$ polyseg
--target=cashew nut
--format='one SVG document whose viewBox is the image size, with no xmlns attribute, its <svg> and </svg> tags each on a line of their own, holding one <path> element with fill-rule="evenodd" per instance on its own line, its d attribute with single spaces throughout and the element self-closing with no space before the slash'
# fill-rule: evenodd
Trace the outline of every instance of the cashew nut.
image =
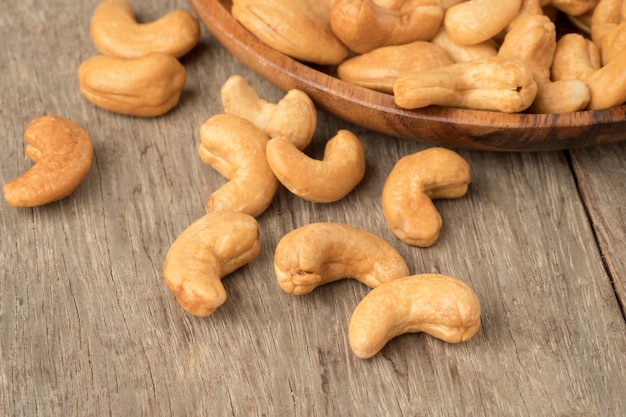
<svg viewBox="0 0 626 417">
<path fill-rule="evenodd" d="M 601 53 L 603 65 L 607 65 L 613 58 L 626 48 L 626 1 L 622 0 L 601 0 L 597 4 L 592 15 L 591 22 L 591 38 L 598 46 Z"/>
<path fill-rule="evenodd" d="M 436 35 L 431 40 L 432 43 L 444 49 L 453 60 L 455 62 L 466 62 L 484 58 L 493 57 L 497 55 L 497 48 L 488 41 L 485 41 L 470 45 L 460 45 L 454 42 L 448 35 L 444 27 L 442 27 Z"/>
<path fill-rule="evenodd" d="M 575 79 L 583 81 L 589 89 L 591 97 L 586 109 L 591 110 L 604 109 L 619 105 L 626 101 L 626 60 L 626 49 L 613 58 L 608 64 L 601 66 L 600 52 L 594 42 L 576 33 L 570 33 L 563 36 L 557 43 L 552 68 L 552 77 L 556 80 L 562 80 Z"/>
<path fill-rule="evenodd" d="M 202 161 L 210 165 L 229 181 L 209 196 L 205 204 L 206 212 L 221 211 L 240 211 L 255 217 L 259 215 L 269 206 L 278 187 L 278 181 L 269 166 L 266 157 L 266 145 L 269 139 L 267 135 L 247 120 L 239 116 L 228 114 L 218 114 L 209 118 L 200 128 L 200 134 L 201 142 L 198 151 Z"/>
<path fill-rule="evenodd" d="M 573 16 L 579 16 L 591 10 L 595 7 L 599 0 L 550 0 L 549 3 L 552 6 L 568 15 Z"/>
<path fill-rule="evenodd" d="M 417 274 L 387 282 L 372 290 L 359 302 L 350 319 L 348 334 L 349 343 L 356 356 L 364 359 L 373 357 L 392 339 L 402 334 L 423 332 L 449 343 L 458 343 L 468 341 L 477 333 L 481 323 L 481 311 L 480 302 L 475 292 L 466 284 L 456 278 L 438 274 Z"/>
<path fill-rule="evenodd" d="M 260 251 L 260 231 L 256 219 L 244 213 L 224 211 L 206 214 L 195 221 L 176 238 L 169 250 L 164 264 L 163 275 L 167 286 L 183 309 L 196 316 L 208 316 L 225 302 L 227 295 L 221 279 L 254 259 Z"/>
<path fill-rule="evenodd" d="M 307 62 L 323 65 L 335 65 L 345 59 L 349 52 L 333 32 L 330 26 L 330 2 L 315 0 L 233 0 L 231 15 L 264 43 L 288 56 Z"/>
<path fill-rule="evenodd" d="M 409 275 L 408 265 L 394 247 L 383 239 L 367 231 L 348 225 L 337 223 L 312 223 L 291 231 L 282 237 L 275 250 L 274 266 L 279 286 L 287 293 L 298 295 L 307 294 L 322 285 L 344 278 L 353 278 L 370 287 L 374 288 L 386 282 Z"/>
<path fill-rule="evenodd" d="M 537 93 L 537 84 L 528 65 L 520 61 L 496 56 L 465 62 L 460 62 L 444 67 L 428 70 L 411 72 L 400 75 L 396 80 L 393 87 L 395 104 L 406 109 L 412 109 L 435 105 L 512 113 L 526 110 L 533 102 Z"/>
<path fill-rule="evenodd" d="M 434 36 L 441 26 L 444 14 L 438 0 L 412 0 L 396 1 L 393 8 L 384 7 L 371 0 L 334 0 L 331 5 L 330 14 L 330 22 L 332 30 L 343 43 L 354 52 L 361 54 L 383 46 L 398 45 L 420 40 L 428 40 Z"/>
<path fill-rule="evenodd" d="M 316 108 L 309 96 L 301 90 L 295 89 L 288 91 L 285 96 L 276 103 L 269 102 L 261 98 L 256 90 L 251 86 L 240 75 L 232 75 L 223 85 L 220 92 L 222 104 L 226 113 L 237 115 L 247 119 L 264 132 L 271 138 L 281 136 L 288 138 L 302 151 L 311 141 L 315 132 L 317 120 Z"/>
<path fill-rule="evenodd" d="M 289 139 L 282 137 L 273 138 L 267 143 L 266 150 L 267 160 L 272 171 L 278 180 L 292 193 L 308 201 L 319 203 L 328 203 L 337 201 L 344 197 L 357 186 L 364 176 L 366 167 L 365 155 L 363 145 L 355 135 L 347 130 L 341 130 L 326 143 L 323 160 L 316 160 L 306 155 L 295 146 Z"/>
<path fill-rule="evenodd" d="M 463 2 L 450 7 L 446 12 L 443 21 L 443 25 L 450 38 L 456 43 L 460 45 L 468 45 L 480 43 L 490 39 L 507 27 L 507 26 L 514 18 L 518 12 L 523 0 L 473 0 Z"/>
<path fill-rule="evenodd" d="M 428 247 L 434 244 L 438 237 L 442 224 L 442 218 L 431 200 L 458 198 L 466 194 L 471 179 L 469 163 L 456 152 L 443 148 L 435 147 L 405 156 L 396 163 L 387 178 L 383 188 L 382 197 L 383 210 L 386 221 L 393 232 L 401 241 L 413 246 Z"/>
<path fill-rule="evenodd" d="M 589 89 L 584 82 L 576 79 L 552 81 L 550 77 L 550 70 L 556 48 L 556 26 L 546 15 L 526 14 L 516 18 L 500 47 L 498 53 L 499 57 L 517 59 L 527 64 L 532 71 L 534 78 L 537 83 L 537 93 L 535 99 L 529 109 L 532 113 L 556 114 L 567 113 L 584 110 L 590 100 L 590 94 Z"/>
<path fill-rule="evenodd" d="M 80 91 L 92 104 L 113 112 L 130 115 L 146 117 L 159 116 L 169 111 L 178 104 L 187 77 L 185 68 L 177 59 L 169 55 L 158 53 L 153 53 L 142 57 L 132 58 L 124 58 L 102 55 L 89 58 L 80 65 L 78 73 Z"/>
<path fill-rule="evenodd" d="M 381 47 L 348 59 L 341 63 L 337 68 L 337 76 L 346 82 L 390 94 L 393 94 L 393 83 L 400 74 L 411 71 L 424 70 L 441 67 L 452 64 L 454 61 L 444 49 L 432 42 L 422 41 L 416 41 L 407 44 Z"/>
<path fill-rule="evenodd" d="M 103 54 L 127 58 L 133 58 L 155 52 L 167 54 L 177 58 L 181 57 L 191 50 L 198 42 L 200 35 L 200 27 L 196 19 L 188 12 L 181 10 L 173 11 L 157 20 L 150 23 L 140 24 L 136 21 L 134 10 L 128 0 L 104 0 L 95 10 L 92 16 L 90 27 L 91 37 L 97 49 Z"/>
<path fill-rule="evenodd" d="M 89 133 L 71 120 L 57 116 L 48 115 L 34 119 L 29 123 L 24 132 L 24 138 L 26 142 L 25 153 L 35 164 L 23 174 L 3 186 L 4 198 L 11 207 L 33 207 L 42 205 L 62 199 L 69 195 L 76 189 L 88 172 L 92 162 L 93 152 L 93 145 Z"/>
</svg>

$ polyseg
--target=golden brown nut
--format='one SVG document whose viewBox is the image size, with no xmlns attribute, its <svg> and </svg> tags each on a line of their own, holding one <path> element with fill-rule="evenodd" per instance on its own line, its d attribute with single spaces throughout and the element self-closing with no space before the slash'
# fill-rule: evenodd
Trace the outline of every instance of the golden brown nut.
<svg viewBox="0 0 626 417">
<path fill-rule="evenodd" d="M 317 115 L 314 103 L 306 93 L 297 89 L 290 90 L 276 103 L 269 102 L 260 97 L 256 90 L 246 82 L 244 78 L 239 75 L 231 75 L 223 85 L 220 92 L 224 112 L 240 116 L 250 121 L 256 126 L 263 131 L 271 138 L 280 136 L 288 138 L 301 150 L 307 147 L 311 141 L 315 132 L 317 121 Z"/>
<path fill-rule="evenodd" d="M 477 333 L 481 323 L 481 311 L 480 302 L 476 294 L 469 286 L 458 279 L 440 274 L 419 274 L 401 278 L 384 283 L 371 291 L 359 302 L 350 319 L 348 339 L 352 350 L 360 358 L 370 358 L 380 351 L 390 340 L 401 334 L 423 332 L 449 343 L 458 343 L 468 341 Z"/>
<path fill-rule="evenodd" d="M 586 109 L 591 110 L 606 109 L 626 102 L 626 61 L 626 49 L 612 59 L 608 64 L 601 66 L 600 53 L 595 43 L 579 34 L 570 33 L 563 36 L 557 43 L 552 69 L 552 77 L 556 80 L 578 79 L 584 82 L 590 90 L 591 97 Z"/>
<path fill-rule="evenodd" d="M 390 94 L 393 94 L 393 84 L 399 75 L 407 72 L 437 68 L 452 64 L 453 60 L 444 49 L 431 42 L 423 41 L 417 41 L 406 44 L 393 46 L 381 47 L 360 55 L 355 56 L 344 61 L 337 68 L 337 76 L 346 82 Z"/>
<path fill-rule="evenodd" d="M 413 246 L 428 247 L 434 244 L 438 237 L 442 224 L 442 218 L 431 200 L 436 199 L 442 199 L 459 198 L 465 194 L 471 181 L 470 168 L 466 160 L 455 152 L 444 148 L 435 147 L 405 156 L 398 161 L 389 174 L 383 188 L 382 197 L 382 205 L 386 221 L 393 232 L 401 241 Z"/>
<path fill-rule="evenodd" d="M 598 46 L 600 50 L 603 65 L 607 65 L 613 58 L 626 48 L 626 1 L 622 0 L 603 0 L 597 3 L 591 18 L 591 38 Z"/>
<path fill-rule="evenodd" d="M 455 62 L 466 62 L 496 56 L 498 51 L 494 45 L 490 42 L 486 41 L 470 45 L 461 45 L 454 42 L 448 35 L 443 26 L 436 35 L 431 40 L 432 43 L 444 49 L 453 60 Z"/>
<path fill-rule="evenodd" d="M 537 85 L 532 72 L 526 64 L 518 60 L 499 57 L 492 57 L 465 62 L 461 62 L 437 69 L 406 73 L 399 76 L 394 83 L 394 100 L 398 106 L 407 109 L 412 109 L 435 105 L 510 113 L 520 112 L 527 109 L 534 101 L 537 91 Z"/>
<path fill-rule="evenodd" d="M 279 285 L 283 291 L 296 295 L 307 294 L 322 285 L 344 278 L 353 278 L 370 287 L 374 288 L 384 283 L 409 274 L 408 266 L 402 257 L 393 246 L 383 239 L 365 230 L 344 224 L 327 222 L 309 224 L 293 230 L 282 237 L 276 248 L 274 258 L 274 267 Z"/>
<path fill-rule="evenodd" d="M 198 151 L 202 161 L 210 165 L 230 181 L 211 194 L 206 201 L 205 206 L 207 212 L 220 211 L 240 211 L 255 217 L 261 214 L 270 205 L 278 186 L 278 182 L 267 162 L 266 155 L 266 146 L 269 139 L 267 135 L 248 120 L 236 115 L 226 114 L 218 114 L 209 118 L 200 128 L 200 136 L 201 142 Z"/>
<path fill-rule="evenodd" d="M 134 10 L 128 0 L 104 0 L 95 10 L 91 18 L 90 31 L 92 40 L 97 48 L 102 54 L 127 58 L 139 57 L 151 53 L 165 53 L 178 59 L 191 50 L 198 42 L 200 35 L 200 27 L 196 19 L 189 12 L 182 10 L 173 11 L 152 22 L 141 24 L 136 21 Z"/>
<path fill-rule="evenodd" d="M 568 113 L 584 110 L 590 100 L 590 91 L 586 84 L 579 80 L 567 80 L 551 81 L 550 72 L 556 47 L 556 28 L 553 22 L 545 15 L 533 14 L 525 14 L 517 17 L 506 35 L 498 52 L 499 57 L 519 60 L 527 64 L 533 73 L 534 78 L 537 83 L 537 94 L 528 111 L 535 113 L 554 114 Z"/>
<path fill-rule="evenodd" d="M 178 104 L 187 76 L 185 68 L 177 59 L 165 54 L 154 53 L 136 58 L 123 58 L 101 55 L 90 58 L 83 62 L 79 68 L 78 73 L 80 92 L 93 104 L 110 111 L 134 116 L 149 117 L 159 116 L 169 111 Z"/>
<path fill-rule="evenodd" d="M 332 30 L 345 45 L 353 51 L 361 54 L 383 46 L 398 45 L 420 40 L 429 40 L 435 35 L 441 26 L 443 18 L 443 10 L 439 4 L 438 0 L 406 0 L 393 3 L 393 8 L 382 6 L 371 0 L 334 0 L 331 5 L 330 16 L 330 22 Z"/>
<path fill-rule="evenodd" d="M 76 189 L 88 172 L 92 162 L 93 152 L 93 145 L 89 133 L 71 120 L 57 116 L 48 115 L 37 118 L 30 122 L 24 132 L 24 138 L 27 143 L 25 150 L 27 156 L 36 164 L 20 176 L 4 185 L 3 192 L 7 203 L 13 207 L 33 207 L 42 205 L 62 199 L 69 195 Z"/>
<path fill-rule="evenodd" d="M 347 57 L 348 51 L 331 29 L 329 16 L 330 10 L 329 2 L 314 0 L 233 0 L 231 12 L 233 17 L 263 42 L 275 49 L 291 57 L 307 62 L 323 65 L 335 65 Z"/>
<path fill-rule="evenodd" d="M 274 174 L 283 185 L 291 192 L 301 198 L 316 203 L 329 203 L 337 201 L 343 198 L 357 186 L 364 176 L 366 167 L 366 162 L 363 144 L 354 134 L 347 130 L 341 130 L 327 142 L 323 159 L 319 160 L 311 158 L 298 149 L 293 142 L 286 138 L 282 137 L 273 138 L 267 143 L 266 150 L 267 161 Z"/>
<path fill-rule="evenodd" d="M 447 10 L 443 21 L 443 24 L 448 35 L 456 44 L 463 45 L 470 45 L 487 41 L 506 28 L 509 23 L 514 19 L 520 8 L 523 0 L 473 0 L 463 2 L 453 6 Z"/>
<path fill-rule="evenodd" d="M 198 316 L 208 316 L 226 301 L 227 294 L 220 279 L 255 259 L 260 251 L 260 232 L 256 219 L 244 213 L 223 211 L 206 214 L 194 222 L 176 238 L 169 250 L 164 264 L 163 275 L 167 287 L 176 297 L 181 307 L 191 314 Z"/>
</svg>

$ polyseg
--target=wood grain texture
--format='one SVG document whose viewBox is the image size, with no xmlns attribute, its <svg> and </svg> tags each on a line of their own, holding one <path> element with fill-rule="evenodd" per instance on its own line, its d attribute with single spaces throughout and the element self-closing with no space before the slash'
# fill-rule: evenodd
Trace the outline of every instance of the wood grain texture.
<svg viewBox="0 0 626 417">
<path fill-rule="evenodd" d="M 510 151 L 543 151 L 569 149 L 623 141 L 626 127 L 626 105 L 592 112 L 586 111 L 560 115 L 509 114 L 432 106 L 416 110 L 405 110 L 396 106 L 392 96 L 346 83 L 331 75 L 334 68 L 314 68 L 290 58 L 265 45 L 235 20 L 230 14 L 231 0 L 189 0 L 192 6 L 212 34 L 234 55 L 242 62 L 283 90 L 298 88 L 308 93 L 319 108 L 342 119 L 388 135 L 415 140 L 424 143 L 471 149 Z"/>
<path fill-rule="evenodd" d="M 239 416 L 262 415 L 515 416 L 613 416 L 626 408 L 624 377 L 626 366 L 626 325 L 619 299 L 623 300 L 625 238 L 624 145 L 610 145 L 577 152 L 511 153 L 456 149 L 471 163 L 473 180 L 465 198 L 435 202 L 445 222 L 438 243 L 425 250 L 401 245 L 385 224 L 379 199 L 386 176 L 399 158 L 430 146 L 422 142 L 397 139 L 349 123 L 321 111 L 314 140 L 306 153 L 321 158 L 326 140 L 345 127 L 363 139 L 368 166 L 365 178 L 348 197 L 334 204 L 311 204 L 280 188 L 270 208 L 258 218 L 262 233 L 262 249 L 258 259 L 223 279 L 229 298 L 212 316 L 200 319 L 183 312 L 161 278 L 164 258 L 174 238 L 203 213 L 203 200 L 226 180 L 198 159 L 199 127 L 209 116 L 221 112 L 218 89 L 231 74 L 242 74 L 264 97 L 275 101 L 284 93 L 239 62 L 206 30 L 196 48 L 182 60 L 190 75 L 179 106 L 160 118 L 143 119 L 114 114 L 93 106 L 79 94 L 76 72 L 81 61 L 97 53 L 88 36 L 88 20 L 98 1 L 53 0 L 33 6 L 33 2 L 9 2 L 0 21 L 0 38 L 9 40 L 0 51 L 0 107 L 4 149 L 0 156 L 0 182 L 5 183 L 32 165 L 24 154 L 23 129 L 31 119 L 47 113 L 71 118 L 91 133 L 95 151 L 92 168 L 79 188 L 67 199 L 34 209 L 13 209 L 0 200 L 0 416 L 161 416 L 184 415 Z M 482 302 L 482 328 L 468 343 L 450 345 L 420 333 L 395 338 L 374 359 L 360 360 L 351 353 L 346 337 L 350 314 L 368 289 L 354 280 L 341 280 L 299 298 L 280 291 L 272 269 L 273 251 L 280 237 L 297 226 L 325 220 L 344 222 L 370 231 L 390 241 L 406 259 L 412 272 L 448 273 L 472 285 Z M 149 21 L 174 8 L 190 8 L 183 0 L 159 2 L 133 1 L 139 19 Z"/>
</svg>

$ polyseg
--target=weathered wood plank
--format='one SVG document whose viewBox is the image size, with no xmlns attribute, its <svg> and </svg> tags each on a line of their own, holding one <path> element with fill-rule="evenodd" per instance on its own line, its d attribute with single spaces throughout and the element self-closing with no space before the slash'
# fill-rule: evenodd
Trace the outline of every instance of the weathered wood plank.
<svg viewBox="0 0 626 417">
<path fill-rule="evenodd" d="M 205 32 L 201 44 L 183 60 L 190 74 L 180 106 L 158 119 L 140 119 L 112 114 L 91 106 L 77 91 L 76 70 L 81 61 L 95 53 L 87 34 L 89 16 L 98 1 L 72 3 L 56 0 L 35 6 L 30 2 L 11 3 L 0 27 L 0 38 L 10 40 L 10 47 L 1 50 L 0 107 L 5 150 L 0 156 L 0 179 L 4 183 L 30 166 L 23 153 L 22 130 L 30 119 L 47 112 L 72 118 L 92 133 L 96 154 L 91 171 L 73 196 L 46 207 L 18 210 L 0 205 L 0 415 L 103 415 L 405 415 L 479 416 L 486 415 L 614 415 L 625 407 L 626 326 L 610 280 L 622 277 L 623 222 L 624 193 L 606 181 L 623 172 L 623 146 L 572 153 L 576 179 L 564 153 L 513 154 L 459 151 L 472 165 L 473 180 L 468 194 L 461 199 L 436 202 L 445 222 L 439 241 L 429 249 L 411 248 L 398 242 L 384 223 L 379 198 L 386 175 L 401 156 L 424 149 L 425 145 L 374 134 L 321 113 L 318 130 L 308 153 L 320 158 L 325 141 L 341 128 L 350 128 L 365 141 L 368 166 L 366 178 L 349 197 L 335 204 L 310 204 L 280 189 L 271 207 L 259 218 L 263 248 L 257 259 L 224 279 L 229 299 L 214 315 L 200 320 L 181 311 L 160 275 L 168 248 L 177 235 L 203 213 L 203 200 L 225 180 L 197 158 L 198 130 L 205 118 L 221 111 L 218 87 L 231 74 L 240 73 L 267 98 L 277 99 L 282 93 L 241 65 Z M 341 221 L 370 230 L 393 243 L 406 258 L 413 272 L 438 272 L 457 276 L 473 286 L 482 301 L 483 325 L 474 340 L 451 346 L 423 334 L 397 337 L 371 360 L 359 360 L 351 353 L 346 339 L 350 313 L 368 290 L 354 279 L 333 283 L 300 298 L 283 293 L 276 284 L 272 269 L 273 249 L 285 233 L 310 221 Z M 139 16 L 148 19 L 187 3 L 171 0 L 159 5 L 135 1 Z"/>
</svg>

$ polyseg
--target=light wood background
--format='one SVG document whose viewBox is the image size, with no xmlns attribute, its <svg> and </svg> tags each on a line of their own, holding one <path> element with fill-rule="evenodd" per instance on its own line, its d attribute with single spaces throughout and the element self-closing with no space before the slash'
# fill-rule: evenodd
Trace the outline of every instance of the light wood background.
<svg viewBox="0 0 626 417">
<path fill-rule="evenodd" d="M 13 209 L 0 200 L 0 416 L 203 416 L 618 416 L 626 410 L 626 326 L 624 312 L 626 284 L 626 144 L 550 153 L 499 153 L 457 150 L 471 164 L 473 181 L 465 198 L 436 202 L 445 223 L 438 242 L 429 249 L 411 248 L 396 240 L 384 222 L 379 198 L 386 176 L 399 158 L 428 146 L 371 132 L 320 112 L 315 141 L 306 152 L 319 159 L 325 143 L 338 129 L 349 128 L 363 140 L 367 156 L 367 175 L 357 189 L 337 204 L 311 204 L 280 188 L 270 208 L 259 217 L 263 248 L 257 259 L 223 280 L 229 300 L 210 317 L 198 318 L 183 312 L 163 283 L 162 272 L 165 255 L 176 236 L 202 214 L 205 197 L 226 181 L 197 157 L 198 129 L 209 116 L 222 112 L 218 89 L 231 74 L 242 74 L 267 100 L 277 100 L 283 93 L 238 62 L 205 30 L 198 46 L 182 59 L 189 76 L 180 104 L 163 117 L 144 119 L 115 114 L 92 106 L 78 92 L 77 69 L 82 61 L 97 53 L 89 38 L 89 20 L 98 0 L 2 1 L 0 20 L 0 122 L 3 149 L 0 153 L 0 182 L 6 183 L 33 165 L 24 155 L 23 128 L 34 118 L 49 113 L 71 118 L 91 133 L 95 148 L 94 164 L 81 186 L 67 199 L 35 209 Z M 404 255 L 413 273 L 436 272 L 459 277 L 475 289 L 482 303 L 482 327 L 471 341 L 453 346 L 423 334 L 400 335 L 369 361 L 355 358 L 346 340 L 350 314 L 368 289 L 354 280 L 342 280 L 300 297 L 283 293 L 277 285 L 272 266 L 274 248 L 285 232 L 315 221 L 339 221 L 364 228 L 388 240 Z M 132 1 L 140 21 L 150 21 L 175 8 L 191 9 L 184 0 Z"/>
</svg>

